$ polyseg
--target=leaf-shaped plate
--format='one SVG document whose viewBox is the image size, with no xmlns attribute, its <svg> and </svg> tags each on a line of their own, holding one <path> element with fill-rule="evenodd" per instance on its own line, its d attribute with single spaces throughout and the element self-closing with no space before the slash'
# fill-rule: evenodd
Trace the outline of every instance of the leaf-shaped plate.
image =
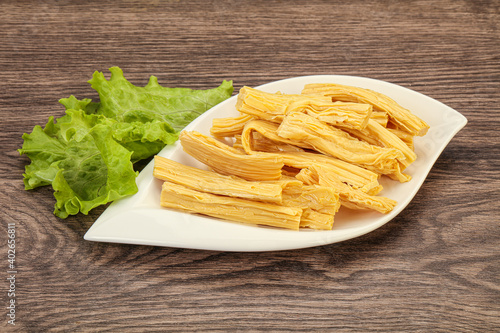
<svg viewBox="0 0 500 333">
<path fill-rule="evenodd" d="M 336 83 L 367 88 L 387 95 L 428 123 L 431 127 L 426 136 L 415 138 L 415 152 L 419 158 L 404 171 L 412 176 L 411 182 L 401 183 L 382 177 L 381 183 L 385 189 L 379 194 L 393 199 L 399 202 L 394 210 L 386 215 L 371 211 L 354 211 L 342 208 L 336 216 L 333 229 L 328 231 L 314 231 L 310 230 L 292 231 L 228 222 L 213 218 L 163 208 L 159 205 L 161 182 L 152 177 L 153 162 L 149 163 L 140 174 L 137 179 L 139 190 L 137 194 L 115 202 L 108 207 L 87 232 L 84 239 L 92 241 L 149 245 L 224 251 L 265 251 L 295 249 L 329 244 L 346 240 L 363 235 L 380 227 L 398 215 L 411 201 L 423 183 L 438 157 L 456 133 L 466 125 L 467 119 L 456 111 L 438 101 L 414 91 L 391 83 L 362 77 L 331 75 L 318 75 L 292 78 L 269 83 L 256 88 L 269 92 L 300 93 L 306 83 Z M 213 119 L 239 115 L 235 109 L 236 95 L 209 110 L 190 124 L 185 130 L 195 130 L 208 135 Z M 179 142 L 162 150 L 159 155 L 169 158 L 184 164 L 201 168 L 206 167 L 183 151 Z"/>
</svg>

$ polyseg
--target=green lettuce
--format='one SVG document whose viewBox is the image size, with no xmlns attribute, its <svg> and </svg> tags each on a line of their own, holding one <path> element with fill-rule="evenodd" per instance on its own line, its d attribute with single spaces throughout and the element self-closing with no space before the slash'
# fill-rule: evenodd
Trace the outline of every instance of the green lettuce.
<svg viewBox="0 0 500 333">
<path fill-rule="evenodd" d="M 231 81 L 224 81 L 218 88 L 205 90 L 193 90 L 185 88 L 166 88 L 159 85 L 156 78 L 152 76 L 146 87 L 136 87 L 126 80 L 121 69 L 114 67 L 110 69 L 112 75 L 109 81 L 105 79 L 103 73 L 95 72 L 89 83 L 99 92 L 100 102 L 93 102 L 89 99 L 79 100 L 73 96 L 59 100 L 66 109 L 66 114 L 58 119 L 50 117 L 44 128 L 37 125 L 30 134 L 23 134 L 23 145 L 19 152 L 28 156 L 31 162 L 25 169 L 24 178 L 25 189 L 29 190 L 42 186 L 52 185 L 56 201 L 54 214 L 62 218 L 80 213 L 87 214 L 91 209 L 137 192 L 135 180 L 137 173 L 132 165 L 140 160 L 149 158 L 160 151 L 164 146 L 176 142 L 179 131 L 198 116 L 210 108 L 231 96 L 233 89 Z"/>
<path fill-rule="evenodd" d="M 135 121 L 146 122 L 153 120 L 163 121 L 170 124 L 175 130 L 179 131 L 204 112 L 224 100 L 231 96 L 233 89 L 231 81 L 224 81 L 218 88 L 205 90 L 194 90 L 187 88 L 165 88 L 159 85 L 156 76 L 151 76 L 148 83 L 145 87 L 136 87 L 124 78 L 122 70 L 117 67 L 110 68 L 111 76 L 110 80 L 106 80 L 103 73 L 95 72 L 89 83 L 99 94 L 100 100 L 99 113 L 123 122 L 131 122 Z"/>
</svg>

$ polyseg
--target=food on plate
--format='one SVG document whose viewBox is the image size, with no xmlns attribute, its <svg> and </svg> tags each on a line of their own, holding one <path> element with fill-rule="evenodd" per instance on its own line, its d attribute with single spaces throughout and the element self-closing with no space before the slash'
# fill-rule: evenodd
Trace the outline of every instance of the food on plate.
<svg viewBox="0 0 500 333">
<path fill-rule="evenodd" d="M 296 178 L 302 181 L 306 184 L 317 184 L 334 189 L 339 194 L 342 205 L 352 209 L 371 209 L 383 213 L 388 213 L 394 208 L 397 202 L 391 199 L 380 196 L 372 195 L 358 189 L 355 189 L 345 183 L 334 173 L 326 171 L 322 165 L 312 165 L 303 169 L 302 168 Z"/>
<path fill-rule="evenodd" d="M 110 68 L 111 76 L 108 81 L 101 72 L 95 72 L 89 83 L 99 94 L 100 102 L 93 102 L 89 99 L 79 100 L 73 96 L 59 100 L 66 109 L 66 114 L 58 119 L 50 117 L 45 127 L 35 126 L 32 133 L 23 135 L 24 144 L 19 152 L 28 156 L 32 163 L 25 167 L 24 179 L 25 189 L 29 190 L 42 186 L 49 185 L 53 187 L 56 200 L 54 214 L 61 218 L 81 212 L 85 214 L 96 207 L 137 192 L 135 162 L 149 158 L 157 153 L 166 145 L 174 143 L 178 138 L 178 133 L 182 128 L 208 109 L 231 96 L 233 89 L 231 81 L 224 81 L 218 88 L 203 90 L 193 90 L 186 88 L 167 88 L 159 85 L 156 77 L 151 76 L 148 84 L 144 87 L 135 86 L 125 78 L 121 69 L 117 67 Z"/>
<path fill-rule="evenodd" d="M 381 125 L 384 127 L 387 127 L 389 119 L 387 112 L 373 110 L 370 116 L 370 119 L 372 119 L 376 121 Z"/>
<path fill-rule="evenodd" d="M 277 93 L 275 94 L 268 93 L 245 86 L 239 92 L 236 108 L 239 112 L 266 120 L 277 122 L 281 122 L 285 115 L 297 112 L 303 112 L 320 119 L 320 120 L 333 125 L 337 125 L 349 128 L 362 129 L 365 127 L 373 108 L 370 104 L 350 103 L 333 103 L 330 97 L 282 94 Z"/>
<path fill-rule="evenodd" d="M 210 133 L 213 137 L 194 131 L 181 131 L 180 142 L 185 152 L 207 166 L 209 170 L 200 170 L 161 158 L 155 157 L 155 177 L 166 181 L 162 186 L 161 206 L 247 223 L 294 229 L 308 228 L 319 230 L 331 230 L 335 216 L 340 207 L 358 210 L 371 210 L 385 214 L 391 212 L 398 202 L 380 195 L 383 188 L 379 180 L 383 176 L 402 182 L 411 181 L 411 176 L 402 172 L 417 159 L 413 146 L 413 136 L 425 134 L 429 127 L 426 123 L 385 95 L 365 89 L 334 84 L 307 84 L 301 94 L 270 93 L 247 87 L 241 88 L 235 107 L 240 116 L 214 119 Z M 261 195 L 273 183 L 275 195 Z M 273 216 L 270 211 L 273 206 L 280 207 Z M 283 206 L 294 210 L 283 210 Z M 234 193 L 235 186 L 240 192 Z M 277 222 L 278 215 L 282 222 Z"/>
<path fill-rule="evenodd" d="M 358 87 L 354 87 L 340 84 L 326 83 L 317 83 L 313 84 L 306 84 L 301 94 L 314 95 L 318 95 L 332 98 L 335 101 L 365 103 L 373 105 L 375 110 L 384 111 L 389 115 L 391 123 L 415 136 L 422 136 L 426 134 L 429 128 L 428 124 L 405 108 L 401 106 L 389 97 L 381 93 L 368 89 Z"/>
<path fill-rule="evenodd" d="M 298 230 L 302 213 L 302 209 L 297 207 L 289 207 L 276 204 L 218 195 L 194 190 L 184 186 L 165 181 L 162 186 L 161 197 L 160 204 L 164 207 L 177 209 L 193 213 L 198 213 L 219 218 L 246 223 L 259 224 L 296 230 Z"/>
<path fill-rule="evenodd" d="M 194 131 L 182 131 L 180 135 L 180 142 L 185 152 L 220 173 L 226 175 L 234 175 L 247 180 L 277 180 L 281 178 L 281 170 L 284 164 L 282 158 L 271 156 L 264 154 L 256 154 L 248 155 L 237 149 L 229 146 L 213 138 Z"/>
<path fill-rule="evenodd" d="M 212 126 L 209 133 L 215 137 L 233 137 L 241 133 L 246 123 L 255 118 L 252 116 L 243 114 L 237 117 L 219 118 L 214 119 Z"/>
<path fill-rule="evenodd" d="M 387 175 L 402 182 L 407 181 L 411 178 L 401 173 L 401 169 L 399 165 L 399 161 L 405 158 L 402 152 L 397 149 L 377 146 L 359 140 L 353 137 L 346 132 L 338 128 L 331 126 L 303 113 L 293 113 L 285 116 L 276 133 L 280 137 L 285 138 L 298 143 L 304 143 L 313 147 L 313 149 L 324 154 L 335 157 L 350 163 L 361 166 L 378 173 Z"/>
<path fill-rule="evenodd" d="M 251 182 L 235 176 L 226 176 L 213 171 L 203 170 L 185 165 L 163 157 L 155 156 L 153 176 L 159 179 L 175 183 L 200 191 L 206 191 L 213 194 L 223 195 L 240 198 L 257 200 L 275 203 L 282 203 L 282 184 L 278 182 Z"/>
<path fill-rule="evenodd" d="M 365 129 L 361 130 L 353 129 L 346 129 L 346 131 L 355 137 L 359 138 L 374 145 L 385 147 L 398 149 L 402 152 L 405 158 L 403 159 L 398 159 L 398 161 L 406 167 L 415 161 L 417 157 L 413 150 L 395 134 L 375 121 L 370 119 Z"/>
<path fill-rule="evenodd" d="M 234 176 L 225 176 L 212 171 L 199 169 L 187 166 L 163 157 L 155 156 L 153 176 L 163 181 L 160 204 L 164 207 L 178 209 L 241 222 L 280 227 L 291 229 L 305 228 L 318 229 L 331 229 L 335 214 L 340 206 L 339 196 L 333 188 L 314 184 L 306 185 L 295 177 L 283 177 L 279 180 L 273 181 L 247 181 Z"/>
</svg>

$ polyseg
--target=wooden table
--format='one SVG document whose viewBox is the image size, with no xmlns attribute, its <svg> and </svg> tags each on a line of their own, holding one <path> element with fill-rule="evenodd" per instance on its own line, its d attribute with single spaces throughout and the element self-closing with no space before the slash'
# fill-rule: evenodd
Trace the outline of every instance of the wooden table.
<svg viewBox="0 0 500 333">
<path fill-rule="evenodd" d="M 1 1 L 0 20 L 1 207 L 2 289 L 1 297 L 2 331 L 212 331 L 428 331 L 491 332 L 500 330 L 500 257 L 499 252 L 500 168 L 500 5 L 494 1 L 431 1 L 403 2 L 381 1 L 128 1 L 69 1 Z M 397 83 L 441 101 L 466 116 L 469 122 L 445 149 L 411 204 L 391 222 L 367 235 L 341 243 L 299 250 L 256 253 L 239 253 L 87 242 L 82 237 L 105 207 L 62 220 L 52 215 L 54 200 L 49 187 L 25 192 L 21 176 L 29 159 L 18 154 L 23 133 L 45 123 L 50 115 L 61 116 L 64 112 L 57 100 L 70 95 L 99 99 L 87 82 L 95 70 L 106 72 L 110 66 L 121 66 L 130 82 L 143 86 L 151 74 L 157 76 L 161 85 L 210 89 L 225 79 L 233 79 L 236 93 L 242 85 L 255 86 L 279 79 L 312 74 L 341 74 L 367 77 Z M 15 326 L 8 324 L 9 286 L 7 241 L 9 223 L 16 225 Z"/>
</svg>

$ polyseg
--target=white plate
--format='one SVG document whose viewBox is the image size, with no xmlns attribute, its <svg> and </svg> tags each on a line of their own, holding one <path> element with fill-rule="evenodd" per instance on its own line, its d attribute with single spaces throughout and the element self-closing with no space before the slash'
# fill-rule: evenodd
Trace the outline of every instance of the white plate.
<svg viewBox="0 0 500 333">
<path fill-rule="evenodd" d="M 359 77 L 332 75 L 321 75 L 291 78 L 266 84 L 256 88 L 267 92 L 300 93 L 305 84 L 329 82 L 368 88 L 387 95 L 423 119 L 431 126 L 426 136 L 415 138 L 415 149 L 418 159 L 405 171 L 414 178 L 409 182 L 403 184 L 382 178 L 381 182 L 384 187 L 381 195 L 397 200 L 398 204 L 393 211 L 385 215 L 370 211 L 353 211 L 342 208 L 336 216 L 333 231 L 300 231 L 282 230 L 228 222 L 212 218 L 189 214 L 163 208 L 159 204 L 161 182 L 152 177 L 153 163 L 149 163 L 140 174 L 137 179 L 139 190 L 137 194 L 117 201 L 110 205 L 97 220 L 84 236 L 85 240 L 94 241 L 225 251 L 264 251 L 294 249 L 323 245 L 343 241 L 363 235 L 380 227 L 392 219 L 404 209 L 416 194 L 440 154 L 456 133 L 467 124 L 466 118 L 451 108 L 431 98 L 406 88 L 386 82 Z M 236 95 L 217 105 L 198 118 L 185 129 L 208 134 L 213 119 L 237 115 L 235 108 Z M 204 168 L 201 164 L 183 151 L 179 143 L 164 148 L 159 154 L 184 164 Z"/>
</svg>

